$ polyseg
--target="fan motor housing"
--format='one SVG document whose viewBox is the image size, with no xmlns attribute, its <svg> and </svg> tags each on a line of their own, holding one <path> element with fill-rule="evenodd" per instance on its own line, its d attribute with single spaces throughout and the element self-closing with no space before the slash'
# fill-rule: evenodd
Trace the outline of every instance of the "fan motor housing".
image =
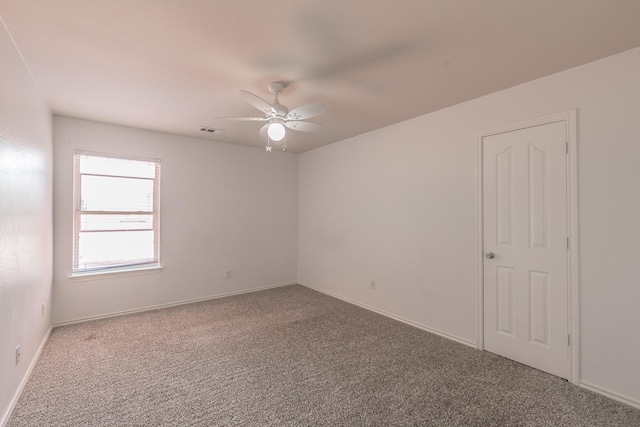
<svg viewBox="0 0 640 427">
<path fill-rule="evenodd" d="M 289 112 L 288 108 L 278 103 L 279 104 L 274 104 L 273 106 L 276 112 L 275 115 L 277 117 L 285 117 L 288 113 Z"/>
</svg>

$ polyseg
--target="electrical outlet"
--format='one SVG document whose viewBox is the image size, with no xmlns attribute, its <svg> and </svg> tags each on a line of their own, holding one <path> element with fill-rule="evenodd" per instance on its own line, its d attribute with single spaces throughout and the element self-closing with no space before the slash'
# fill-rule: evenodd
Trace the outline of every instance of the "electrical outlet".
<svg viewBox="0 0 640 427">
<path fill-rule="evenodd" d="M 41 317 L 44 317 L 45 311 L 45 305 L 46 304 L 42 303 L 41 308 Z"/>
<path fill-rule="evenodd" d="M 20 360 L 21 353 L 20 349 L 20 345 L 19 344 L 16 348 L 15 353 L 15 362 L 17 366 Z"/>
<path fill-rule="evenodd" d="M 370 289 L 375 290 L 376 288 L 376 281 L 372 280 L 370 284 Z"/>
<path fill-rule="evenodd" d="M 231 274 L 231 270 L 227 270 L 226 273 L 225 277 L 226 279 L 230 279 L 232 277 Z"/>
</svg>

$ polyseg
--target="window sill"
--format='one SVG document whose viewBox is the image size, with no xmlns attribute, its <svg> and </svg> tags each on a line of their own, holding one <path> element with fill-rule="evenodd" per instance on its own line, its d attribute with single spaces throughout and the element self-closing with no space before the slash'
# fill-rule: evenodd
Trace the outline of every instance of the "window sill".
<svg viewBox="0 0 640 427">
<path fill-rule="evenodd" d="M 125 269 L 119 269 L 107 271 L 97 271 L 82 273 L 74 273 L 68 278 L 74 281 L 81 281 L 100 280 L 109 279 L 117 277 L 135 276 L 160 273 L 163 269 L 163 265 L 155 265 L 157 266 L 139 268 Z"/>
</svg>

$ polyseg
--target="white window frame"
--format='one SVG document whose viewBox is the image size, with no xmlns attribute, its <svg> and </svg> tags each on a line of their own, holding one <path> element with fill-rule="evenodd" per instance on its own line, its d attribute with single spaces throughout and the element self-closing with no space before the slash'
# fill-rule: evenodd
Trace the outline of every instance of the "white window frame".
<svg viewBox="0 0 640 427">
<path fill-rule="evenodd" d="M 160 214 L 159 210 L 161 161 L 157 159 L 142 158 L 101 153 L 76 151 L 73 160 L 73 234 L 72 277 L 108 273 L 126 272 L 161 268 L 160 261 Z M 80 247 L 81 221 L 82 215 L 94 215 L 153 215 L 153 234 L 154 238 L 153 259 L 121 264 L 84 268 L 80 267 Z M 97 211 L 83 210 L 81 200 L 81 175 L 90 175 L 119 178 L 142 179 L 148 179 L 153 180 L 153 211 Z M 154 178 L 143 178 L 119 175 L 95 174 L 80 174 L 80 160 L 81 156 L 88 156 L 148 162 L 155 164 Z M 108 231 L 134 232 L 141 230 L 133 229 L 109 229 Z"/>
</svg>

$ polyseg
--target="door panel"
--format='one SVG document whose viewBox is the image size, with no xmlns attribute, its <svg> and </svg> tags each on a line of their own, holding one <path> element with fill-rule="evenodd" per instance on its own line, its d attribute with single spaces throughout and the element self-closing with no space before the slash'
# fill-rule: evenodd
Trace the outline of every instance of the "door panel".
<svg viewBox="0 0 640 427">
<path fill-rule="evenodd" d="M 549 299 L 548 281 L 549 275 L 543 272 L 529 271 L 529 294 L 530 308 L 529 312 L 530 338 L 531 342 L 549 346 L 548 338 L 549 332 L 549 308 L 550 304 Z"/>
<path fill-rule="evenodd" d="M 530 193 L 529 216 L 529 243 L 531 247 L 547 248 L 548 236 L 547 236 L 549 216 L 548 211 L 549 205 L 547 188 L 549 187 L 547 166 L 549 150 L 545 147 L 541 147 L 534 145 L 529 145 L 529 181 Z"/>
<path fill-rule="evenodd" d="M 483 205 L 485 253 L 494 252 L 494 259 L 484 258 L 484 343 L 487 350 L 565 378 L 569 376 L 568 327 L 568 310 L 567 193 L 566 132 L 564 121 L 511 131 L 483 138 Z"/>
<path fill-rule="evenodd" d="M 500 333 L 513 336 L 514 332 L 514 321 L 513 317 L 514 311 L 514 302 L 513 298 L 514 294 L 513 283 L 513 268 L 499 267 L 497 269 L 497 305 L 497 331 Z"/>
<path fill-rule="evenodd" d="M 497 201 L 496 199 L 497 242 L 502 245 L 511 245 L 513 234 L 513 193 L 512 152 L 511 147 L 506 147 L 508 148 L 496 156 L 496 171 Z"/>
</svg>

